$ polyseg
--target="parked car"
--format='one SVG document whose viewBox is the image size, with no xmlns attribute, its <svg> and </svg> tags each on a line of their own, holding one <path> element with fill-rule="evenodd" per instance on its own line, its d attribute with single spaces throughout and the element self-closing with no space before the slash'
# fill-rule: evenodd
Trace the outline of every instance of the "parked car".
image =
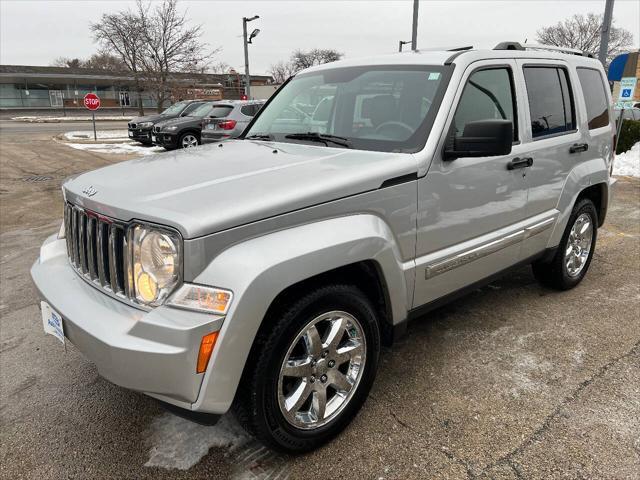
<svg viewBox="0 0 640 480">
<path fill-rule="evenodd" d="M 152 145 L 152 128 L 156 123 L 170 119 L 177 118 L 187 115 L 194 110 L 205 103 L 205 101 L 199 100 L 188 100 L 178 102 L 172 105 L 159 114 L 133 118 L 128 124 L 128 137 L 146 145 Z"/>
<path fill-rule="evenodd" d="M 203 144 L 215 142 L 226 139 L 238 137 L 244 130 L 265 102 L 261 100 L 244 101 L 240 100 L 228 100 L 215 103 L 212 110 L 208 116 L 203 119 L 202 127 L 201 140 Z"/>
<path fill-rule="evenodd" d="M 422 51 L 334 62 L 300 71 L 268 101 L 241 136 L 210 148 L 114 164 L 64 182 L 64 221 L 60 231 L 46 240 L 30 273 L 41 295 L 45 330 L 74 345 L 96 364 L 100 374 L 118 385 L 146 393 L 189 415 L 212 422 L 233 407 L 241 423 L 271 448 L 291 452 L 308 451 L 332 439 L 349 424 L 367 398 L 375 378 L 382 344 L 390 344 L 405 331 L 407 322 L 517 266 L 531 263 L 536 279 L 559 291 L 575 287 L 586 276 L 611 199 L 614 129 L 611 99 L 603 66 L 596 60 L 573 52 L 531 51 L 516 43 L 504 43 L 492 50 Z"/>
<path fill-rule="evenodd" d="M 212 114 L 214 103 L 210 101 L 200 105 L 200 106 L 186 115 L 181 117 L 160 122 L 153 127 L 152 136 L 152 140 L 153 144 L 161 146 L 168 150 L 179 148 L 189 148 L 197 146 L 201 144 L 201 137 L 202 123 L 204 118 Z"/>
</svg>

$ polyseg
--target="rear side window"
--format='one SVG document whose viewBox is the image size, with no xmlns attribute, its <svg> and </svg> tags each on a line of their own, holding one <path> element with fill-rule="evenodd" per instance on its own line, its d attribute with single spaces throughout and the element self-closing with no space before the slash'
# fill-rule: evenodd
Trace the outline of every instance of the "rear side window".
<svg viewBox="0 0 640 480">
<path fill-rule="evenodd" d="M 182 111 L 184 112 L 180 115 L 185 116 L 192 112 L 203 105 L 203 103 L 199 102 L 195 102 L 190 104 Z"/>
<path fill-rule="evenodd" d="M 530 109 L 532 134 L 533 138 L 565 133 L 575 129 L 574 104 L 566 70 L 559 67 L 524 67 L 524 73 Z"/>
<path fill-rule="evenodd" d="M 609 113 L 606 92 L 602 77 L 599 71 L 593 69 L 583 68 L 577 68 L 577 72 L 582 89 L 587 109 L 588 121 L 588 128 L 591 130 L 609 125 Z"/>
<path fill-rule="evenodd" d="M 241 107 L 241 113 L 247 116 L 251 117 L 255 116 L 255 115 L 257 111 L 257 105 L 246 105 Z"/>
<path fill-rule="evenodd" d="M 456 137 L 462 136 L 466 124 L 474 121 L 496 119 L 511 120 L 513 124 L 514 141 L 518 140 L 517 122 L 514 116 L 515 105 L 513 84 L 510 70 L 506 68 L 492 68 L 474 72 L 469 78 L 465 87 L 453 120 L 454 133 Z"/>
</svg>

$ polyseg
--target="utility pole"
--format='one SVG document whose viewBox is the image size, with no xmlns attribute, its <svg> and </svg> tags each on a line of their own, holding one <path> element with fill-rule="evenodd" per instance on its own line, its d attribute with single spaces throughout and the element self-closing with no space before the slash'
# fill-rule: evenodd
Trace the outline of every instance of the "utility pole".
<svg viewBox="0 0 640 480">
<path fill-rule="evenodd" d="M 604 15 L 603 23 L 601 28 L 600 47 L 598 57 L 603 66 L 605 66 L 607 57 L 609 40 L 611 28 L 612 20 L 612 13 L 614 4 L 614 0 L 606 0 L 605 10 Z"/>
<path fill-rule="evenodd" d="M 245 70 L 245 88 L 244 93 L 247 99 L 250 99 L 250 82 L 249 63 L 248 46 L 249 40 L 247 37 L 247 23 L 251 21 L 255 20 L 259 18 L 257 15 L 249 18 L 243 16 L 243 36 L 244 48 Z"/>
<path fill-rule="evenodd" d="M 419 0 L 414 0 L 413 5 L 413 13 L 412 34 L 411 47 L 413 51 L 417 50 L 417 36 L 418 18 L 418 14 Z"/>
</svg>

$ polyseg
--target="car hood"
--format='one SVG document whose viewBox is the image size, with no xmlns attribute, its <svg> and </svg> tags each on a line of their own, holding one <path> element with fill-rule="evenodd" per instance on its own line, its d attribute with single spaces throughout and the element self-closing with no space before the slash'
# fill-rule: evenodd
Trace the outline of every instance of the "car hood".
<svg viewBox="0 0 640 480">
<path fill-rule="evenodd" d="M 104 215 L 126 221 L 134 219 L 172 226 L 179 230 L 185 238 L 194 238 L 277 215 L 379 188 L 385 180 L 417 172 L 416 158 L 410 154 L 361 151 L 312 145 L 236 140 L 159 154 L 116 164 L 83 174 L 64 183 L 65 198 L 72 203 Z"/>
<path fill-rule="evenodd" d="M 159 114 L 155 114 L 157 115 L 152 115 L 136 117 L 132 119 L 129 123 L 134 123 L 153 122 L 155 123 L 159 121 L 166 120 L 167 118 L 171 118 L 173 117 L 168 117 L 165 115 Z"/>
</svg>

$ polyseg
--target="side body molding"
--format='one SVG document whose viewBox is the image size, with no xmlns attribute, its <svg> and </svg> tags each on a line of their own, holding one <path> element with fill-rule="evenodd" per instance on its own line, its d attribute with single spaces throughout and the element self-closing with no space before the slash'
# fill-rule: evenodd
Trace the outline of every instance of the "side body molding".
<svg viewBox="0 0 640 480">
<path fill-rule="evenodd" d="M 370 214 L 361 214 L 325 220 L 275 232 L 234 245 L 217 256 L 205 270 L 195 279 L 195 283 L 217 286 L 232 290 L 234 294 L 233 304 L 223 324 L 197 400 L 191 408 L 206 412 L 223 413 L 230 407 L 255 336 L 268 308 L 277 295 L 289 286 L 318 274 L 346 265 L 361 261 L 374 260 L 384 276 L 388 291 L 394 324 L 407 317 L 407 290 L 400 254 L 391 230 L 381 218 Z"/>
</svg>

